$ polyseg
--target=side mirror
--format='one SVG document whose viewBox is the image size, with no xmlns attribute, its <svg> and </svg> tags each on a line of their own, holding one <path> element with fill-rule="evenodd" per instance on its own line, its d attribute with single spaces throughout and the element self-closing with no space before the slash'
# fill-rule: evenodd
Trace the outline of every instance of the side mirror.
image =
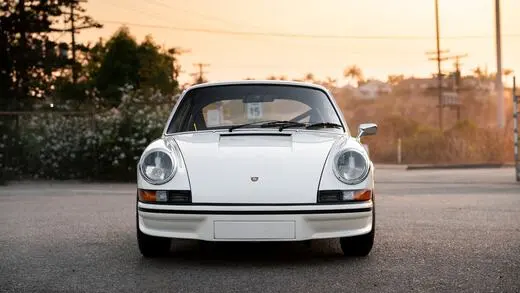
<svg viewBox="0 0 520 293">
<path fill-rule="evenodd" d="M 359 125 L 358 135 L 357 137 L 358 139 L 364 136 L 373 135 L 375 135 L 377 132 L 377 124 L 373 123 L 364 123 Z"/>
</svg>

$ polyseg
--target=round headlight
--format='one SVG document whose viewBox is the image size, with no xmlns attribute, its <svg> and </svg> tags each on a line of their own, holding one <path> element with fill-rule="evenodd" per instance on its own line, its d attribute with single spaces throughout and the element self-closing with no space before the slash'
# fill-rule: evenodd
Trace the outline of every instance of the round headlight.
<svg viewBox="0 0 520 293">
<path fill-rule="evenodd" d="M 151 184 L 159 185 L 168 182 L 175 174 L 177 165 L 174 157 L 169 152 L 162 150 L 151 150 L 146 153 L 141 159 L 140 164 L 140 171 L 144 179 Z"/>
<path fill-rule="evenodd" d="M 357 184 L 363 181 L 367 176 L 369 172 L 369 163 L 366 157 L 361 152 L 354 150 L 345 150 L 340 152 L 335 156 L 334 165 L 334 172 L 337 178 L 341 181 L 347 184 Z"/>
</svg>

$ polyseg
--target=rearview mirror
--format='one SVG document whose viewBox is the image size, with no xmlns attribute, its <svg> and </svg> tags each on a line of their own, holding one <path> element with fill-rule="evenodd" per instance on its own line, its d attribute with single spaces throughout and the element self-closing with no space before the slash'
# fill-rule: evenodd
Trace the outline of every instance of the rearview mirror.
<svg viewBox="0 0 520 293">
<path fill-rule="evenodd" d="M 358 135 L 358 139 L 364 136 L 373 135 L 375 135 L 377 132 L 377 124 L 373 123 L 364 123 L 359 125 Z"/>
<path fill-rule="evenodd" d="M 243 97 L 242 101 L 246 104 L 251 103 L 259 103 L 272 102 L 274 101 L 276 97 L 273 95 L 266 94 L 264 95 L 250 95 Z"/>
</svg>

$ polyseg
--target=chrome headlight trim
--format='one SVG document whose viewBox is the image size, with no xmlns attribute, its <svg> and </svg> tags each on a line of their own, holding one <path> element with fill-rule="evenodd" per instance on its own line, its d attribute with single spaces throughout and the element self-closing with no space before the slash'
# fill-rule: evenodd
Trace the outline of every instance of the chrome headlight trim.
<svg viewBox="0 0 520 293">
<path fill-rule="evenodd" d="M 333 167 L 333 171 L 338 180 L 346 184 L 353 185 L 359 184 L 365 180 L 368 176 L 370 172 L 371 166 L 370 161 L 366 155 L 366 154 L 356 149 L 352 148 L 345 148 L 337 151 L 333 158 L 333 162 L 332 163 Z M 353 152 L 359 154 L 363 158 L 365 165 L 363 172 L 359 177 L 355 178 L 348 179 L 343 177 L 338 169 L 338 159 L 346 153 Z"/>
<path fill-rule="evenodd" d="M 147 182 L 154 185 L 160 185 L 164 184 L 168 182 L 176 175 L 179 163 L 177 156 L 170 151 L 166 150 L 163 148 L 153 148 L 146 151 L 141 157 L 139 163 L 139 171 L 143 179 Z M 171 173 L 162 180 L 154 180 L 148 177 L 144 169 L 144 161 L 150 154 L 156 152 L 161 152 L 167 155 L 171 161 L 172 167 Z"/>
</svg>

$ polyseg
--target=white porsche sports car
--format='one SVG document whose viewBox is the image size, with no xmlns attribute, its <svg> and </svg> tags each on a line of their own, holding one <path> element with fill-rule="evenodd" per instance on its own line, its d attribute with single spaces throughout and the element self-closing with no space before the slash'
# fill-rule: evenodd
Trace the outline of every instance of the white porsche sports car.
<svg viewBox="0 0 520 293">
<path fill-rule="evenodd" d="M 162 136 L 147 146 L 138 162 L 136 215 L 138 248 L 145 257 L 161 256 L 170 250 L 170 239 L 192 239 L 204 241 L 309 241 L 315 239 L 338 238 L 345 256 L 367 256 L 373 247 L 375 227 L 374 167 L 360 140 L 362 136 L 375 134 L 378 126 L 372 123 L 361 124 L 356 136 L 351 135 L 339 108 L 330 92 L 318 85 L 286 81 L 246 81 L 208 83 L 193 86 L 181 94 L 165 126 Z"/>
</svg>

